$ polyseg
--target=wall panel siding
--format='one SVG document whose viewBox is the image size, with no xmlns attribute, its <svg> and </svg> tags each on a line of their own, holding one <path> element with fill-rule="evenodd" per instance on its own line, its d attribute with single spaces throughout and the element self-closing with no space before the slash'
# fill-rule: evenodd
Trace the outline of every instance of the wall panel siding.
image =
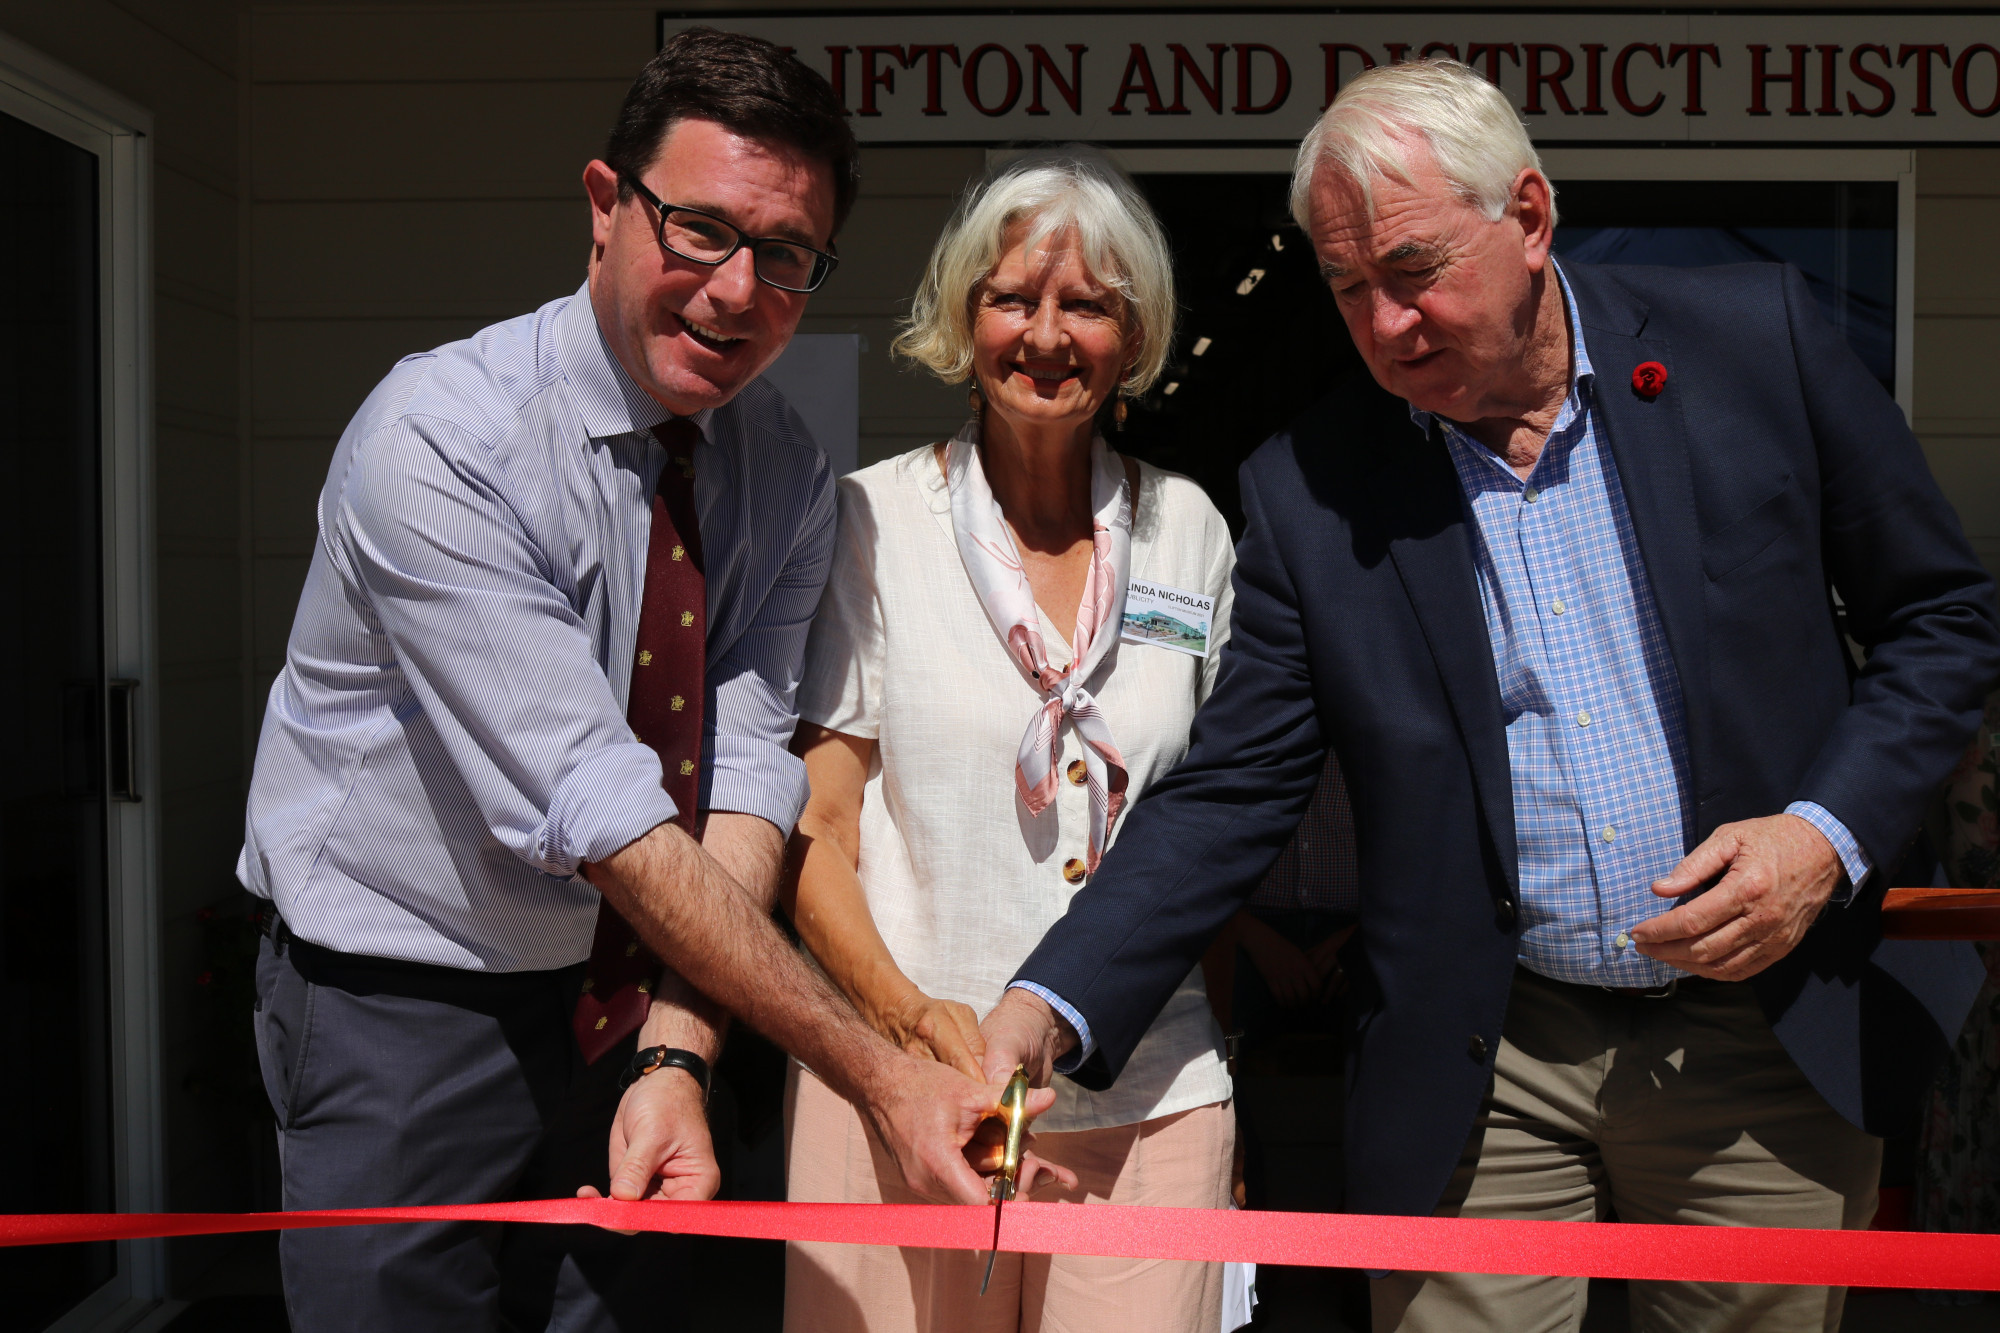
<svg viewBox="0 0 2000 1333">
<path fill-rule="evenodd" d="M 625 85 L 654 50 L 656 4 L 528 4 L 488 3 L 433 7 L 368 5 L 259 5 L 254 12 L 250 57 L 260 83 L 354 82 L 359 83 L 505 81 L 533 82 L 550 79 L 607 79 Z"/>
<path fill-rule="evenodd" d="M 299 201 L 259 203 L 253 249 L 254 315 L 260 319 L 324 319 L 421 316 L 490 322 L 526 312 L 573 289 L 583 281 L 589 250 L 589 211 L 580 186 L 561 198 L 341 202 Z"/>
<path fill-rule="evenodd" d="M 309 559 L 317 546 L 316 505 L 327 475 L 328 451 L 322 439 L 315 435 L 298 439 L 264 438 L 260 444 L 260 456 L 251 503 L 253 543 L 256 555 Z"/>
<path fill-rule="evenodd" d="M 465 337 L 489 321 L 475 317 L 454 320 L 355 317 L 339 319 L 259 319 L 254 322 L 256 336 L 252 362 L 255 390 L 253 425 L 258 438 L 316 436 L 324 440 L 328 458 L 343 428 L 367 395 L 403 356 Z"/>
<path fill-rule="evenodd" d="M 1956 507 L 1967 532 L 1989 569 L 2000 571 L 2000 407 L 1989 389 L 2000 366 L 2000 264 L 1994 261 L 1993 238 L 2000 233 L 2000 148 L 1920 150 L 1916 155 L 1918 202 L 1916 229 L 1914 424 L 1942 489 Z"/>
<path fill-rule="evenodd" d="M 537 82 L 257 84 L 253 92 L 253 189 L 255 199 L 431 199 L 572 198 L 579 192 L 582 167 L 600 151 L 631 77 L 613 79 Z"/>
</svg>

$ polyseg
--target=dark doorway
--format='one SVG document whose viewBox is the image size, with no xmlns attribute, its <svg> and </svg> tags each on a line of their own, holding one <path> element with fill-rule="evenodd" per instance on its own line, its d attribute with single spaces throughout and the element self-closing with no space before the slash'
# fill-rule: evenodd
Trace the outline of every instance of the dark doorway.
<svg viewBox="0 0 2000 1333">
<path fill-rule="evenodd" d="M 1207 490 L 1238 536 L 1242 526 L 1236 469 L 1253 450 L 1360 364 L 1306 239 L 1289 217 L 1289 178 L 1262 174 L 1157 174 L 1134 178 L 1160 217 L 1172 242 L 1182 321 L 1167 371 L 1144 401 L 1134 406 L 1117 447 L 1154 464 L 1192 477 Z"/>
<path fill-rule="evenodd" d="M 0 1173 L 0 1212 L 104 1212 L 114 1208 L 108 986 L 103 632 L 99 452 L 98 160 L 94 155 L 12 117 L 0 115 L 0 472 L 15 500 L 0 545 L 0 584 L 13 611 L 0 619 L 0 718 L 9 746 L 0 774 L 0 834 L 10 852 L 0 869 L 0 1054 L 8 1094 L 0 1100 L 0 1141 L 10 1145 L 9 1166 Z M 0 1330 L 41 1330 L 114 1275 L 114 1248 L 103 1244 L 0 1249 Z"/>
</svg>

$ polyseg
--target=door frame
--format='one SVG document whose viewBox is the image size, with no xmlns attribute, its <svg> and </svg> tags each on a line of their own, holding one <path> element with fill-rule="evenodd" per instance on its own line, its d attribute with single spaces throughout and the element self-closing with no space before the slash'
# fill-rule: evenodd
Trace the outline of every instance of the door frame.
<svg viewBox="0 0 2000 1333">
<path fill-rule="evenodd" d="M 114 1200 L 120 1212 L 155 1212 L 165 1207 L 161 1124 L 160 927 L 155 590 L 152 286 L 152 117 L 150 112 L 15 40 L 0 34 L 0 110 L 92 153 L 98 161 L 103 624 L 105 676 L 139 681 L 134 722 L 136 801 L 107 800 L 107 916 Z M 114 1277 L 50 1326 L 50 1332 L 127 1327 L 166 1295 L 166 1253 L 163 1241 L 118 1241 Z"/>
<path fill-rule="evenodd" d="M 1544 168 L 1559 189 L 1562 179 L 1744 181 L 1894 181 L 1897 185 L 1896 338 L 1895 398 L 1907 421 L 1914 421 L 1913 398 L 1916 219 L 1915 151 L 1905 148 L 1819 148 L 1803 145 L 1778 149 L 1728 146 L 1607 148 L 1587 147 L 1539 148 Z M 1130 173 L 1291 173 L 1296 152 L 1290 148 L 1222 148 L 1192 146 L 1112 148 L 1108 155 Z M 988 151 L 989 167 L 1032 150 L 1008 148 Z"/>
</svg>

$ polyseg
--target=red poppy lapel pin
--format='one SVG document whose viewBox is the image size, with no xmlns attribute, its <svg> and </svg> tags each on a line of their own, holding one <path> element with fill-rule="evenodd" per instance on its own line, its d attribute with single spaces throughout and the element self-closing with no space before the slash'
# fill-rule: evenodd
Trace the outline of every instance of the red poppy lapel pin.
<svg viewBox="0 0 2000 1333">
<path fill-rule="evenodd" d="M 1664 388 L 1668 378 L 1668 371 L 1664 365 L 1656 361 L 1646 361 L 1633 369 L 1631 381 L 1633 390 L 1640 396 L 1648 400 L 1656 398 Z"/>
</svg>

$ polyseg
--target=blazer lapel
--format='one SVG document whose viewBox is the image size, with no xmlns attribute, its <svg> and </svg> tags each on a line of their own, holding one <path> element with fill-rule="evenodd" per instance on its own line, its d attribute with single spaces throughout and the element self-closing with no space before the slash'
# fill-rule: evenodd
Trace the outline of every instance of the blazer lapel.
<svg viewBox="0 0 2000 1333">
<path fill-rule="evenodd" d="M 1584 329 L 1584 338 L 1596 375 L 1596 408 L 1632 519 L 1635 536 L 1678 675 L 1688 738 L 1691 798 L 1698 803 L 1705 797 L 1702 782 L 1709 742 L 1705 591 L 1688 435 L 1673 374 L 1675 367 L 1671 345 L 1663 336 L 1647 334 L 1647 309 L 1588 265 L 1565 266 Z M 1650 401 L 1633 391 L 1629 379 L 1634 368 L 1647 361 L 1657 361 L 1670 371 L 1666 389 Z"/>
<path fill-rule="evenodd" d="M 1479 800 L 1507 882 L 1519 894 L 1511 773 L 1495 667 L 1476 580 L 1473 553 L 1457 475 L 1440 438 L 1419 434 L 1401 401 L 1391 399 L 1392 409 L 1402 422 L 1385 421 L 1386 448 L 1372 481 L 1385 542 L 1443 680 L 1471 765 Z"/>
</svg>

